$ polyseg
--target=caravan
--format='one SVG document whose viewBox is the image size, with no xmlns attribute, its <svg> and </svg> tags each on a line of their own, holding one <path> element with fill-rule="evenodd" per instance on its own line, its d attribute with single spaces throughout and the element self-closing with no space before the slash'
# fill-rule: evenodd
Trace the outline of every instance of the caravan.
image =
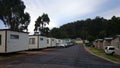
<svg viewBox="0 0 120 68">
<path fill-rule="evenodd" d="M 30 35 L 29 38 L 29 49 L 34 49 L 47 48 L 47 37 L 36 35 Z"/>
<path fill-rule="evenodd" d="M 47 47 L 56 47 L 56 43 L 57 43 L 55 38 L 47 38 Z"/>
<path fill-rule="evenodd" d="M 28 50 L 28 41 L 29 41 L 28 37 L 28 33 L 22 32 L 13 31 L 6 29 L 2 29 L 4 30 L 0 30 L 0 53 L 6 53 L 15 52 L 19 51 Z"/>
</svg>

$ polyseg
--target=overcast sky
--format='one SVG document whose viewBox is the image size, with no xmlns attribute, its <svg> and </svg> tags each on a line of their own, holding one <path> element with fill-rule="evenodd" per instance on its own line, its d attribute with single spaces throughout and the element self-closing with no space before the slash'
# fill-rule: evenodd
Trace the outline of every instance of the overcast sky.
<svg viewBox="0 0 120 68">
<path fill-rule="evenodd" d="M 58 27 L 62 25 L 73 21 L 86 19 L 89 18 L 95 18 L 96 16 L 100 16 L 108 19 L 112 17 L 113 15 L 118 16 L 120 16 L 120 0 L 23 0 L 25 5 L 26 5 L 26 7 L 25 11 L 26 11 L 30 14 L 31 18 L 31 22 L 29 26 L 29 31 L 32 32 L 33 32 L 35 22 L 38 17 L 39 15 L 40 17 L 43 13 L 47 13 L 50 18 L 51 22 L 50 20 L 49 28 Z M 4 26 L 0 26 L 1 29 Z"/>
</svg>

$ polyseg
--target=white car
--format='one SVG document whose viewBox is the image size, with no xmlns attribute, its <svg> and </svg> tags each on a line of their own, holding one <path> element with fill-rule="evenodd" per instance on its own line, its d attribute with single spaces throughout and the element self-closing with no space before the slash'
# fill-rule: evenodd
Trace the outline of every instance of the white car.
<svg viewBox="0 0 120 68">
<path fill-rule="evenodd" d="M 60 43 L 59 46 L 62 47 L 66 47 L 66 44 L 64 43 Z"/>
<path fill-rule="evenodd" d="M 66 42 L 64 43 L 60 43 L 59 46 L 62 47 L 66 47 L 74 45 L 72 44 L 74 43 Z"/>
<path fill-rule="evenodd" d="M 113 54 L 115 51 L 115 47 L 113 46 L 106 46 L 104 51 L 105 51 L 106 54 Z"/>
</svg>

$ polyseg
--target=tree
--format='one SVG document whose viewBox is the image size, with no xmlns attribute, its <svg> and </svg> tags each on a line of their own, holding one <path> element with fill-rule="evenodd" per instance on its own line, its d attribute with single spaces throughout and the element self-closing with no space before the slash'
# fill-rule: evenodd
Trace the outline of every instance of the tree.
<svg viewBox="0 0 120 68">
<path fill-rule="evenodd" d="M 60 38 L 64 35 L 63 34 L 62 35 L 59 28 L 54 28 L 50 30 L 49 37 Z"/>
<path fill-rule="evenodd" d="M 50 31 L 51 30 L 47 27 L 44 27 L 42 31 L 43 35 L 42 33 L 43 36 L 48 36 Z"/>
<path fill-rule="evenodd" d="M 102 38 L 107 37 L 107 34 L 105 30 L 101 31 L 100 31 L 98 35 L 98 38 Z"/>
<path fill-rule="evenodd" d="M 38 32 L 43 36 L 46 36 L 47 32 L 48 34 L 49 28 L 46 27 L 47 24 L 49 24 L 50 20 L 47 14 L 43 13 L 43 15 L 38 17 L 36 21 L 35 22 L 35 27 L 34 31 L 35 33 Z"/>
<path fill-rule="evenodd" d="M 27 30 L 29 29 L 27 29 L 30 22 L 30 17 L 29 13 L 26 12 L 23 16 L 21 22 L 20 31 L 25 30 L 29 31 Z"/>
<path fill-rule="evenodd" d="M 95 37 L 93 36 L 88 36 L 88 40 L 91 42 L 95 40 Z"/>
<path fill-rule="evenodd" d="M 30 18 L 30 17 L 28 13 L 24 13 L 25 8 L 26 8 L 23 2 L 24 1 L 18 0 L 0 0 L 0 20 L 2 20 L 5 26 L 8 26 L 10 30 L 19 31 L 27 30 L 28 24 L 29 26 Z"/>
<path fill-rule="evenodd" d="M 93 19 L 79 20 L 73 22 L 67 23 L 69 24 L 65 24 L 61 26 L 59 26 L 61 27 L 56 29 L 58 30 L 53 29 L 55 30 L 52 29 L 50 32 L 50 35 L 51 33 L 52 37 L 56 37 L 59 36 L 58 29 L 60 33 L 60 37 L 63 38 L 76 38 L 89 39 L 87 40 L 92 41 L 97 38 L 111 37 L 115 35 L 119 35 L 120 33 L 119 26 L 120 28 L 120 17 L 113 16 L 111 19 L 105 19 L 102 17 L 97 16 L 97 17 Z"/>
</svg>

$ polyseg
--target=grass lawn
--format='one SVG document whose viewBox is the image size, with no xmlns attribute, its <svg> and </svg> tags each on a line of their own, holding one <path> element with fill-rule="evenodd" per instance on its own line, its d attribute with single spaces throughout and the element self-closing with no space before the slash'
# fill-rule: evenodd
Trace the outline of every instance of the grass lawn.
<svg viewBox="0 0 120 68">
<path fill-rule="evenodd" d="M 119 57 L 115 55 L 111 55 L 105 54 L 106 53 L 102 50 L 99 50 L 95 48 L 91 47 L 85 46 L 90 52 L 96 55 L 110 60 L 116 62 L 120 64 L 120 55 Z"/>
</svg>

